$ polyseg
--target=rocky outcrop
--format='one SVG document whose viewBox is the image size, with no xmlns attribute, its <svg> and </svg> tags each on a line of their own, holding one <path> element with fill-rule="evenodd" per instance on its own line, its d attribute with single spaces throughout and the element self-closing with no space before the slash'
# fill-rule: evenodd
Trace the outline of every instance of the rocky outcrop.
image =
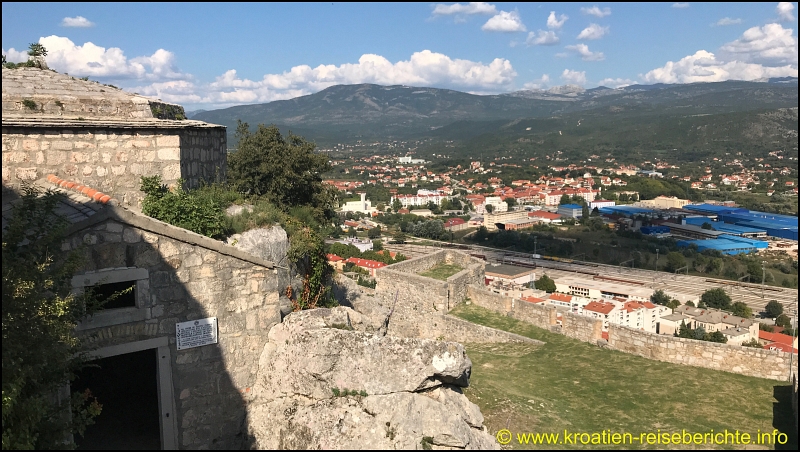
<svg viewBox="0 0 800 452">
<path fill-rule="evenodd" d="M 248 420 L 255 447 L 262 449 L 286 448 L 383 449 L 438 447 L 480 449 L 497 447 L 493 437 L 483 428 L 483 418 L 477 406 L 468 401 L 460 389 L 468 385 L 471 363 L 462 345 L 458 343 L 377 335 L 363 331 L 366 319 L 350 308 L 339 307 L 292 313 L 270 330 L 268 342 L 261 355 L 253 402 L 249 410 Z"/>
</svg>

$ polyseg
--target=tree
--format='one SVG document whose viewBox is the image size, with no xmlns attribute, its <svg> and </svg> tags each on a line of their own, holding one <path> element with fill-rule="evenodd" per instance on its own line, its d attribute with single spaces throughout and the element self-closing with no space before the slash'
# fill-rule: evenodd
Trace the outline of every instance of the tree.
<svg viewBox="0 0 800 452">
<path fill-rule="evenodd" d="M 671 299 L 662 289 L 658 289 L 651 295 L 650 300 L 653 304 L 659 305 L 666 306 Z"/>
<path fill-rule="evenodd" d="M 686 325 L 685 320 L 683 320 L 680 325 L 678 331 L 674 334 L 678 337 L 685 338 L 692 338 L 694 337 L 693 330 Z"/>
<path fill-rule="evenodd" d="M 719 331 L 716 331 L 712 333 L 708 333 L 704 334 L 703 340 L 709 341 L 710 342 L 725 343 L 727 342 L 727 338 L 723 335 L 723 333 Z"/>
<path fill-rule="evenodd" d="M 762 348 L 762 346 L 758 340 L 759 339 L 753 338 L 748 341 L 742 343 L 741 345 L 745 347 L 760 348 Z"/>
<path fill-rule="evenodd" d="M 772 318 L 776 318 L 783 313 L 783 305 L 776 300 L 772 300 L 768 302 L 765 308 L 765 311 L 768 317 Z"/>
<path fill-rule="evenodd" d="M 485 206 L 485 210 L 486 212 L 491 214 L 493 212 L 494 208 L 495 207 L 491 204 L 486 204 Z"/>
<path fill-rule="evenodd" d="M 33 57 L 42 56 L 42 57 L 47 56 L 48 53 L 46 49 L 42 44 L 36 43 L 31 43 L 27 52 L 29 56 Z"/>
<path fill-rule="evenodd" d="M 667 307 L 674 311 L 674 309 L 675 309 L 680 306 L 680 302 L 676 299 L 671 299 L 668 303 L 667 301 L 666 307 Z"/>
<path fill-rule="evenodd" d="M 775 321 L 775 325 L 778 326 L 786 328 L 791 328 L 791 320 L 787 315 L 782 313 L 778 316 L 777 316 Z"/>
<path fill-rule="evenodd" d="M 571 200 L 571 199 L 567 194 L 563 194 L 560 199 L 559 204 L 560 205 L 570 204 Z"/>
<path fill-rule="evenodd" d="M 398 244 L 404 244 L 406 241 L 406 234 L 400 231 L 399 231 L 394 234 L 392 238 L 393 242 L 397 243 Z"/>
<path fill-rule="evenodd" d="M 395 198 L 392 202 L 392 209 L 396 212 L 400 210 L 403 207 L 401 201 L 397 198 Z"/>
<path fill-rule="evenodd" d="M 593 217 L 599 217 L 600 215 L 600 213 L 598 207 L 594 207 L 592 210 L 590 215 Z"/>
<path fill-rule="evenodd" d="M 729 310 L 731 306 L 731 297 L 721 288 L 713 288 L 705 291 L 700 298 L 700 303 L 701 303 L 710 308 L 714 308 L 724 310 Z"/>
<path fill-rule="evenodd" d="M 731 311 L 734 315 L 745 318 L 752 318 L 752 310 L 746 303 L 742 302 L 734 302 L 731 307 Z"/>
<path fill-rule="evenodd" d="M 251 132 L 247 123 L 238 122 L 236 134 L 238 140 L 237 151 L 228 156 L 228 181 L 241 193 L 263 196 L 279 207 L 285 209 L 306 204 L 315 208 L 319 217 L 332 217 L 335 195 L 331 189 L 323 185 L 321 175 L 330 169 L 327 156 L 315 151 L 315 145 L 301 137 L 290 133 L 287 137 L 282 136 L 279 129 L 275 126 L 259 125 L 255 133 Z"/>
<path fill-rule="evenodd" d="M 695 303 L 693 301 L 689 300 L 684 304 L 687 306 L 695 307 Z"/>
<path fill-rule="evenodd" d="M 673 251 L 668 253 L 666 257 L 667 265 L 667 271 L 671 271 L 673 272 L 687 265 L 685 257 L 681 253 Z"/>
<path fill-rule="evenodd" d="M 551 278 L 546 275 L 542 275 L 539 279 L 534 282 L 534 287 L 538 290 L 542 290 L 548 293 L 556 292 L 556 287 L 555 282 Z"/>
<path fill-rule="evenodd" d="M 369 239 L 377 239 L 381 237 L 382 232 L 380 226 L 376 226 L 376 227 L 369 229 L 367 233 Z"/>
<path fill-rule="evenodd" d="M 702 229 L 707 230 L 712 230 L 713 228 L 711 224 L 707 222 L 704 222 L 701 227 Z"/>
<path fill-rule="evenodd" d="M 356 229 L 352 226 L 351 225 L 348 229 L 348 236 L 352 238 L 352 237 L 356 237 L 357 233 Z"/>
<path fill-rule="evenodd" d="M 582 218 L 584 221 L 589 219 L 590 215 L 590 211 L 588 206 L 585 204 L 583 204 L 582 207 Z"/>
<path fill-rule="evenodd" d="M 507 207 L 511 210 L 511 208 L 517 205 L 518 205 L 517 201 L 515 198 L 509 197 L 507 197 L 502 200 L 507 203 Z"/>
<path fill-rule="evenodd" d="M 83 363 L 80 344 L 75 335 L 75 327 L 80 318 L 98 308 L 98 303 L 89 296 L 78 298 L 72 294 L 71 279 L 81 266 L 77 252 L 64 253 L 61 249 L 66 221 L 52 214 L 61 196 L 49 192 L 40 197 L 35 190 L 26 187 L 18 203 L 12 206 L 7 224 L 2 231 L 2 261 L 3 267 L 2 308 L 2 449 L 38 449 L 75 447 L 64 442 L 72 433 L 81 433 L 101 411 L 101 406 L 89 391 L 71 394 L 72 417 L 64 416 L 63 407 L 54 396 L 64 383 L 72 379 Z"/>
</svg>

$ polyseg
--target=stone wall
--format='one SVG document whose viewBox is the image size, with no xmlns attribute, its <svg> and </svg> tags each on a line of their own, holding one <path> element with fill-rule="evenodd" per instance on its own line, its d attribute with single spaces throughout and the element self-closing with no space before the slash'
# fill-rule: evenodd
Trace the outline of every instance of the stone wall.
<svg viewBox="0 0 800 452">
<path fill-rule="evenodd" d="M 5 185 L 35 180 L 51 173 L 62 178 L 74 180 L 110 195 L 124 205 L 138 208 L 143 195 L 139 189 L 141 176 L 160 175 L 165 184 L 175 184 L 179 178 L 185 179 L 189 187 L 197 187 L 201 180 L 224 180 L 226 175 L 226 135 L 224 127 L 197 123 L 193 125 L 175 121 L 119 124 L 82 123 L 78 121 L 56 126 L 44 123 L 38 125 L 22 123 L 14 125 L 4 119 L 2 130 L 2 178 Z"/>
<path fill-rule="evenodd" d="M 287 276 L 263 265 L 235 257 L 240 251 L 233 249 L 230 256 L 197 244 L 207 240 L 210 246 L 223 247 L 213 240 L 201 237 L 194 244 L 158 233 L 159 228 L 173 227 L 146 218 L 147 229 L 110 218 L 87 227 L 75 226 L 65 242 L 63 250 L 78 249 L 85 257 L 84 273 L 78 279 L 137 268 L 147 270 L 147 279 L 135 286 L 146 291 L 142 307 L 103 311 L 81 325 L 80 333 L 88 347 L 105 347 L 158 337 L 168 337 L 171 351 L 173 388 L 177 413 L 178 441 L 182 448 L 199 448 L 210 445 L 225 449 L 246 447 L 246 432 L 242 432 L 248 403 L 255 380 L 260 352 L 266 343 L 269 329 L 280 321 L 279 287 L 285 287 Z M 208 317 L 218 317 L 218 343 L 179 351 L 176 346 L 176 323 Z M 124 310 L 133 310 L 142 315 L 140 320 L 115 325 L 110 316 Z M 188 236 L 192 233 L 174 228 L 180 233 Z"/>
<path fill-rule="evenodd" d="M 402 299 L 403 303 L 398 303 L 403 310 L 412 310 L 418 312 L 447 312 L 466 298 L 468 285 L 484 281 L 484 262 L 466 254 L 449 250 L 443 250 L 432 254 L 408 260 L 376 270 L 376 280 L 379 288 L 386 293 L 398 294 L 398 300 Z M 426 271 L 441 263 L 460 265 L 465 269 L 443 281 L 422 276 L 417 273 Z"/>
<path fill-rule="evenodd" d="M 788 376 L 790 353 L 680 338 L 650 333 L 622 326 L 612 324 L 608 326 L 609 345 L 614 349 L 661 361 L 726 371 L 751 376 L 776 380 L 786 380 Z"/>
<path fill-rule="evenodd" d="M 679 338 L 651 333 L 622 326 L 610 324 L 608 328 L 608 340 L 610 348 L 652 359 L 667 362 L 726 371 L 755 377 L 786 381 L 790 357 L 789 353 Z M 538 327 L 547 329 L 556 324 L 556 311 L 554 307 L 534 304 L 493 293 L 480 287 L 470 286 L 468 292 L 471 302 L 486 309 L 524 321 Z M 562 325 L 559 332 L 569 337 L 594 344 L 602 337 L 602 320 L 565 312 L 562 315 Z"/>
</svg>

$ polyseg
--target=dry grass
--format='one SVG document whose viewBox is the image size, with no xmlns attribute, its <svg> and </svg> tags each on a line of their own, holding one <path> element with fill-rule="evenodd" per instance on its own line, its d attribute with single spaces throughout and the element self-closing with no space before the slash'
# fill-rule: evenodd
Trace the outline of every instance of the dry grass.
<svg viewBox="0 0 800 452">
<path fill-rule="evenodd" d="M 546 342 L 543 346 L 515 353 L 467 344 L 468 353 L 473 362 L 471 384 L 465 394 L 481 408 L 491 433 L 507 427 L 512 432 L 601 432 L 608 429 L 614 432 L 680 432 L 682 428 L 692 432 L 720 431 L 726 429 L 752 433 L 770 431 L 777 427 L 790 435 L 790 445 L 797 445 L 794 423 L 787 384 L 723 372 L 659 362 L 595 346 L 559 335 L 472 305 L 462 305 L 452 314 L 475 323 L 502 329 Z M 579 445 L 537 446 L 537 448 L 597 448 Z M 657 447 L 633 445 L 634 448 Z M 514 445 L 518 448 L 534 447 Z"/>
<path fill-rule="evenodd" d="M 463 267 L 453 264 L 449 264 L 441 263 L 436 265 L 430 269 L 424 272 L 418 273 L 422 276 L 445 281 L 450 277 L 463 270 Z"/>
</svg>

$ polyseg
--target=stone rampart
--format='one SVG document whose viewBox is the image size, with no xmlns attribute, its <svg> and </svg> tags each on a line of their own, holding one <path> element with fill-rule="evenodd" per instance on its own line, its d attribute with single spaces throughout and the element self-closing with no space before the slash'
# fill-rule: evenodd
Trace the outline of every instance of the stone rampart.
<svg viewBox="0 0 800 452">
<path fill-rule="evenodd" d="M 608 341 L 611 348 L 621 351 L 660 361 L 726 371 L 755 377 L 779 380 L 786 380 L 788 373 L 789 353 L 679 338 L 651 333 L 622 326 L 610 324 L 608 328 Z M 477 286 L 469 286 L 468 295 L 472 303 L 500 314 L 509 316 L 547 330 L 556 323 L 557 310 L 553 307 L 530 303 L 497 294 Z M 563 312 L 560 333 L 569 337 L 594 344 L 602 337 L 602 321 L 585 316 Z"/>
<path fill-rule="evenodd" d="M 33 121 L 8 121 L 4 119 L 2 129 L 2 179 L 4 185 L 16 185 L 23 181 L 32 181 L 51 173 L 65 179 L 78 180 L 83 184 L 110 195 L 123 205 L 138 208 L 144 194 L 140 190 L 142 176 L 160 175 L 165 184 L 174 184 L 182 177 L 188 187 L 197 187 L 201 181 L 225 180 L 226 172 L 226 132 L 224 127 L 197 122 L 175 121 L 148 121 L 121 123 L 79 122 L 53 124 Z"/>
<path fill-rule="evenodd" d="M 611 324 L 608 328 L 609 344 L 611 348 L 652 359 L 673 363 L 726 371 L 756 377 L 777 380 L 784 380 L 788 379 L 790 353 L 687 339 L 650 333 L 623 326 Z"/>
</svg>

